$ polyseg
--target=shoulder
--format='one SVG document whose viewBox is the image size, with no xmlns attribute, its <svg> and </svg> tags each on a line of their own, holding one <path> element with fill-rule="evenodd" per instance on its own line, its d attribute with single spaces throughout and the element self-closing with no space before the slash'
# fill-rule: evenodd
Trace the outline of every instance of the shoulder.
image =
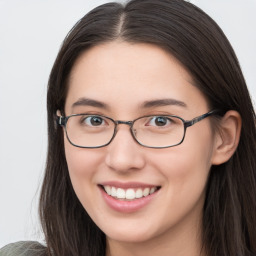
<svg viewBox="0 0 256 256">
<path fill-rule="evenodd" d="M 46 247 L 39 243 L 40 242 L 30 241 L 22 241 L 20 242 L 12 243 L 7 245 L 0 249 L 0 256 L 42 256 L 46 255 Z"/>
</svg>

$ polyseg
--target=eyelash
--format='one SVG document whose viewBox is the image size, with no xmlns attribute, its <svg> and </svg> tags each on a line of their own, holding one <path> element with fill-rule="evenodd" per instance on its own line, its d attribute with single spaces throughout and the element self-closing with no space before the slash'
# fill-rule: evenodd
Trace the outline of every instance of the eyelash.
<svg viewBox="0 0 256 256">
<path fill-rule="evenodd" d="M 148 123 L 149 125 L 147 126 L 150 126 L 150 123 L 153 122 L 155 123 L 155 121 L 156 123 L 158 118 L 162 118 L 165 119 L 166 123 L 166 124 L 162 126 L 165 126 L 170 125 L 173 121 L 169 118 L 168 117 L 157 115 L 159 116 L 155 116 L 151 118 L 150 119 Z M 153 125 L 151 126 L 158 126 L 155 124 Z M 161 126 L 160 124 L 159 127 Z"/>
</svg>

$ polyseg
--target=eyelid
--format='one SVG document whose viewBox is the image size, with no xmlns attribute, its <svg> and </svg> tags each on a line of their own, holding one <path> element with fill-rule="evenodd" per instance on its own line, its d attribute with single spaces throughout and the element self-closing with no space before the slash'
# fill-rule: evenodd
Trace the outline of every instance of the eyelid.
<svg viewBox="0 0 256 256">
<path fill-rule="evenodd" d="M 133 119 L 126 120 L 129 121 L 136 121 L 138 119 L 148 117 L 148 118 L 165 117 L 170 119 L 172 117 L 179 117 L 178 115 L 167 113 L 155 113 L 153 114 L 141 115 Z M 104 119 L 111 119 L 113 121 L 120 121 L 115 119 L 109 115 L 106 115 L 101 113 L 89 112 L 80 113 L 82 112 L 78 113 L 71 114 L 73 115 L 96 116 L 98 116 Z"/>
<path fill-rule="evenodd" d="M 80 115 L 95 116 L 107 117 L 109 116 L 102 113 L 97 112 L 93 111 L 93 112 L 88 111 L 90 112 L 85 112 L 73 113 L 73 115 Z"/>
<path fill-rule="evenodd" d="M 151 121 L 151 119 L 160 117 L 168 119 L 172 119 L 172 117 L 178 117 L 176 115 L 172 115 L 168 114 L 169 115 L 163 114 L 159 114 L 157 115 L 149 115 L 148 117 Z"/>
<path fill-rule="evenodd" d="M 169 119 L 167 116 L 161 115 L 152 115 L 154 116 L 149 116 L 147 122 L 146 121 L 146 126 L 156 126 L 157 128 L 157 125 L 153 123 L 150 122 L 155 122 L 157 118 L 165 118 L 167 122 L 166 121 L 166 125 L 170 123 L 171 123 L 170 117 Z"/>
<path fill-rule="evenodd" d="M 81 118 L 81 121 L 84 122 L 89 126 L 91 126 L 91 124 L 89 123 L 86 122 L 90 122 L 93 117 L 98 117 L 102 120 L 102 124 L 100 125 L 108 124 L 108 119 L 106 117 L 98 115 L 91 115 L 83 114 L 80 116 Z M 87 117 L 83 118 L 81 117 L 85 116 Z"/>
<path fill-rule="evenodd" d="M 143 116 L 177 116 L 176 114 L 172 112 L 162 111 L 154 111 L 154 112 L 152 111 L 148 113 Z"/>
</svg>

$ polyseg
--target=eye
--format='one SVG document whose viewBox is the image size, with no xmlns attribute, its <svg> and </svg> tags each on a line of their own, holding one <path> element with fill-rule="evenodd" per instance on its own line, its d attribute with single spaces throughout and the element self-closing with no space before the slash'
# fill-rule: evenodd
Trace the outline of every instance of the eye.
<svg viewBox="0 0 256 256">
<path fill-rule="evenodd" d="M 81 120 L 81 124 L 82 123 L 88 126 L 97 126 L 106 125 L 106 122 L 102 117 L 98 116 L 88 116 L 84 118 Z"/>
<path fill-rule="evenodd" d="M 147 126 L 162 126 L 160 127 L 170 125 L 172 123 L 171 119 L 163 116 L 154 116 L 154 118 L 153 116 L 147 124 Z"/>
</svg>

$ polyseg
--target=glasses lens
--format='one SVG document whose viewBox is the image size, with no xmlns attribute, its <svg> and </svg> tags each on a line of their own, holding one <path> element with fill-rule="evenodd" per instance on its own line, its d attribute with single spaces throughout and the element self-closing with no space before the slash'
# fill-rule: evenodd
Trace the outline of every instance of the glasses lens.
<svg viewBox="0 0 256 256">
<path fill-rule="evenodd" d="M 109 143 L 114 133 L 115 125 L 113 121 L 109 118 L 97 115 L 75 115 L 69 117 L 67 122 L 66 127 L 67 136 L 71 143 L 77 146 L 82 147 L 99 147 Z"/>
<path fill-rule="evenodd" d="M 183 122 L 180 118 L 176 117 L 168 116 L 151 116 L 147 117 L 143 117 L 135 121 L 133 127 L 133 131 L 134 135 L 140 144 L 150 147 L 168 147 L 173 146 L 179 144 L 183 140 L 184 134 L 184 126 Z"/>
</svg>

